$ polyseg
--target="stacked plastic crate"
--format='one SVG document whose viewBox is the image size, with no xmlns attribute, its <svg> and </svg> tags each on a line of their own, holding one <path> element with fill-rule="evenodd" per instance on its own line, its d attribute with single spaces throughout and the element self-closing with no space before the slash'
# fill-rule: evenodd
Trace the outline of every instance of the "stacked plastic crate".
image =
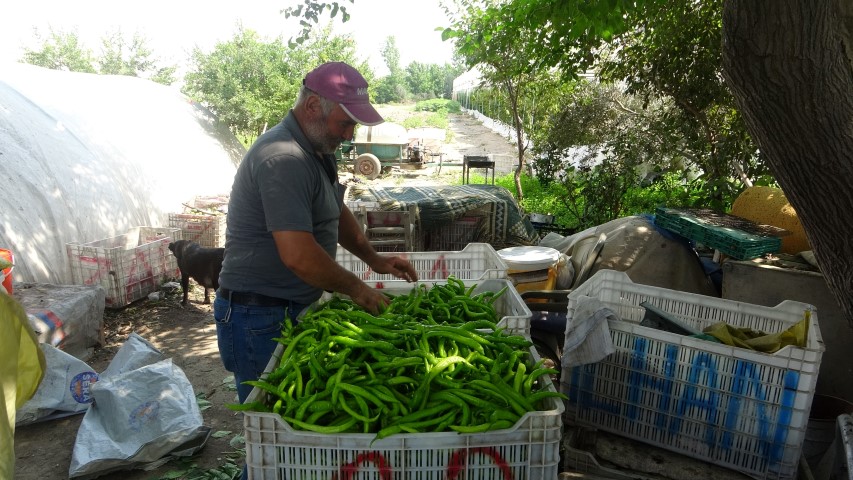
<svg viewBox="0 0 853 480">
<path fill-rule="evenodd" d="M 718 225 L 704 219 L 699 212 L 689 209 L 676 209 L 660 207 L 656 209 L 655 224 L 674 232 L 684 237 L 714 249 L 739 260 L 747 260 L 757 258 L 765 254 L 778 252 L 781 247 L 781 240 L 778 236 L 759 235 L 735 228 Z M 741 219 L 744 223 L 748 220 Z"/>
<path fill-rule="evenodd" d="M 120 308 L 140 299 L 157 290 L 162 283 L 180 276 L 176 260 L 168 248 L 170 242 L 181 239 L 181 229 L 144 226 L 132 228 L 127 234 L 85 243 L 67 243 L 66 247 L 73 283 L 84 285 L 102 285 L 106 291 L 105 304 L 106 308 Z"/>
</svg>

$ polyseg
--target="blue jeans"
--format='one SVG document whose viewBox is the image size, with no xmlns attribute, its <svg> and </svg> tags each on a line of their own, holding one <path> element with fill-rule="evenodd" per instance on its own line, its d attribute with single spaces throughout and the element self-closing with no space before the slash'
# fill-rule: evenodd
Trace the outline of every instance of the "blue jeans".
<svg viewBox="0 0 853 480">
<path fill-rule="evenodd" d="M 217 295 L 214 301 L 213 310 L 217 333 L 220 356 L 226 370 L 234 373 L 240 403 L 244 403 L 254 387 L 242 383 L 248 380 L 257 380 L 264 371 L 278 343 L 273 339 L 280 337 L 286 316 L 294 319 L 307 305 L 289 301 L 288 306 L 252 306 L 233 304 L 224 296 Z"/>
</svg>

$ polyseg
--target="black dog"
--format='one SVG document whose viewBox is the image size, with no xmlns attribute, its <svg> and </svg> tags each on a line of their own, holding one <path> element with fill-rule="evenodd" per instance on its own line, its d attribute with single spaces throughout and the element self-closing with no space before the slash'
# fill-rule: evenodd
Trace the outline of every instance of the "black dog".
<svg viewBox="0 0 853 480">
<path fill-rule="evenodd" d="M 186 305 L 188 300 L 189 279 L 192 278 L 205 289 L 204 304 L 210 304 L 209 289 L 217 290 L 219 285 L 218 281 L 224 256 L 224 248 L 210 248 L 202 247 L 198 243 L 188 240 L 179 240 L 168 244 L 169 248 L 176 258 L 178 266 L 181 272 L 181 284 L 183 292 L 182 305 Z"/>
</svg>

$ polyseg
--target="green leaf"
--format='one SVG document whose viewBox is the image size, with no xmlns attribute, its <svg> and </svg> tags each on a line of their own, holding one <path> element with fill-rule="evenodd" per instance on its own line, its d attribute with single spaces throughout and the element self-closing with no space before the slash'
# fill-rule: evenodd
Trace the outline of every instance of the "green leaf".
<svg viewBox="0 0 853 480">
<path fill-rule="evenodd" d="M 172 480 L 180 478 L 190 471 L 186 469 L 184 470 L 172 470 L 166 473 L 158 479 L 160 480 Z"/>
<path fill-rule="evenodd" d="M 214 438 L 222 438 L 231 435 L 232 431 L 217 431 L 212 434 L 213 439 Z"/>
<path fill-rule="evenodd" d="M 211 407 L 212 403 L 209 401 L 205 399 L 197 399 L 197 403 L 199 407 L 200 410 L 203 411 Z"/>
<path fill-rule="evenodd" d="M 233 448 L 240 448 L 245 445 L 245 439 L 243 435 L 236 435 L 230 440 L 229 445 Z"/>
</svg>

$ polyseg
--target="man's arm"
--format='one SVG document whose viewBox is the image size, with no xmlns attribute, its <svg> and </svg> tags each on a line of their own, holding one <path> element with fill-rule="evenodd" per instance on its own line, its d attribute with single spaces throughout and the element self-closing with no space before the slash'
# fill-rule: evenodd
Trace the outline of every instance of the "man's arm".
<svg viewBox="0 0 853 480">
<path fill-rule="evenodd" d="M 310 232 L 300 231 L 274 231 L 273 235 L 281 261 L 303 281 L 315 287 L 348 295 L 358 304 L 368 310 L 375 313 L 388 303 L 388 298 L 376 290 L 369 287 L 354 274 L 340 266 L 316 241 Z"/>
</svg>

